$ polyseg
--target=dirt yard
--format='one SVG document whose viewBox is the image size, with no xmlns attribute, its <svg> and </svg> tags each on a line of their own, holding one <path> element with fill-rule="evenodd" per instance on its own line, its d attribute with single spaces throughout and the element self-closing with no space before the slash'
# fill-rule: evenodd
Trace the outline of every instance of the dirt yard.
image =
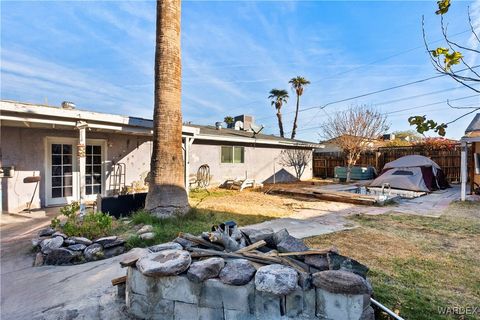
<svg viewBox="0 0 480 320">
<path fill-rule="evenodd" d="M 480 202 L 470 203 L 453 202 L 439 218 L 425 217 L 394 213 L 375 216 L 358 215 L 351 219 L 361 226 L 355 229 L 310 238 L 305 241 L 312 247 L 326 247 L 332 245 L 336 246 L 342 254 L 352 257 L 369 266 L 371 270 L 369 276 L 373 284 L 376 299 L 397 312 L 406 319 L 430 320 L 441 319 L 479 319 L 480 315 L 480 224 Z M 462 314 L 441 315 L 449 307 L 460 307 L 457 312 Z"/>
</svg>

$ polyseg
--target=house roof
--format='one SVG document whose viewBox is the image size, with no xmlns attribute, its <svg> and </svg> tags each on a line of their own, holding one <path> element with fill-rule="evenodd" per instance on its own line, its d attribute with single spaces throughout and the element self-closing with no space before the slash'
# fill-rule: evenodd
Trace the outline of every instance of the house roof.
<svg viewBox="0 0 480 320">
<path fill-rule="evenodd" d="M 133 134 L 151 136 L 153 127 L 153 120 L 149 119 L 81 110 L 79 109 L 67 109 L 58 107 L 36 104 L 25 103 L 14 101 L 0 100 L 0 119 L 4 125 L 44 128 L 72 129 L 76 127 L 80 122 L 87 123 L 90 130 L 115 132 L 126 134 Z M 288 139 L 279 137 L 274 135 L 258 134 L 254 137 L 252 132 L 225 128 L 218 130 L 213 126 L 209 126 L 190 124 L 182 126 L 182 135 L 194 137 L 200 140 L 225 141 L 243 143 L 251 143 L 288 146 L 315 147 L 320 147 L 320 145 L 306 141 Z"/>
<path fill-rule="evenodd" d="M 471 132 L 480 132 L 480 113 L 477 113 L 476 115 L 469 125 L 465 131 L 465 134 L 467 134 Z"/>
</svg>

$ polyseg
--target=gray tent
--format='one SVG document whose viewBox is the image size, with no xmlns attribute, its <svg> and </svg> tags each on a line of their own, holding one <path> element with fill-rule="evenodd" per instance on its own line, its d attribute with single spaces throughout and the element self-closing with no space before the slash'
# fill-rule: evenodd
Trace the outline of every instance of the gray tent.
<svg viewBox="0 0 480 320">
<path fill-rule="evenodd" d="M 428 192 L 449 187 L 442 170 L 439 165 L 427 157 L 418 155 L 408 155 L 410 156 L 405 156 L 386 164 L 383 169 L 381 174 L 370 184 L 370 187 L 381 187 L 388 184 L 393 189 L 409 190 L 413 191 Z"/>
</svg>

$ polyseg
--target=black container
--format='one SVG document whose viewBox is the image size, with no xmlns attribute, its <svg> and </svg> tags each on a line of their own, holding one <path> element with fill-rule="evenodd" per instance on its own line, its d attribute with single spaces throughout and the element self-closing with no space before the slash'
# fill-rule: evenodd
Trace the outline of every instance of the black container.
<svg viewBox="0 0 480 320">
<path fill-rule="evenodd" d="M 133 213 L 139 210 L 144 208 L 147 193 L 138 193 L 134 194 L 121 195 L 110 197 L 105 197 L 101 199 L 101 203 L 100 205 L 101 211 L 117 218 L 122 217 L 129 216 Z"/>
</svg>

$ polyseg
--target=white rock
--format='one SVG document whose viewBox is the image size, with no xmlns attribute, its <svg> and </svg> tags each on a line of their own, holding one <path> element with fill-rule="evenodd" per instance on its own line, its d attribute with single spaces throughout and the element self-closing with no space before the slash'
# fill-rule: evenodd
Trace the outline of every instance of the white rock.
<svg viewBox="0 0 480 320">
<path fill-rule="evenodd" d="M 147 232 L 147 233 L 140 234 L 139 237 L 144 240 L 150 240 L 154 238 L 155 237 L 155 233 L 151 232 Z"/>
<path fill-rule="evenodd" d="M 140 235 L 145 233 L 149 233 L 153 232 L 153 226 L 151 225 L 145 225 L 137 231 L 137 234 Z"/>
<path fill-rule="evenodd" d="M 162 276 L 177 275 L 187 270 L 191 263 L 191 257 L 189 251 L 179 250 L 166 250 L 158 253 L 151 253 L 141 258 L 137 261 L 136 265 L 138 269 L 143 275 L 150 276 Z"/>
</svg>

